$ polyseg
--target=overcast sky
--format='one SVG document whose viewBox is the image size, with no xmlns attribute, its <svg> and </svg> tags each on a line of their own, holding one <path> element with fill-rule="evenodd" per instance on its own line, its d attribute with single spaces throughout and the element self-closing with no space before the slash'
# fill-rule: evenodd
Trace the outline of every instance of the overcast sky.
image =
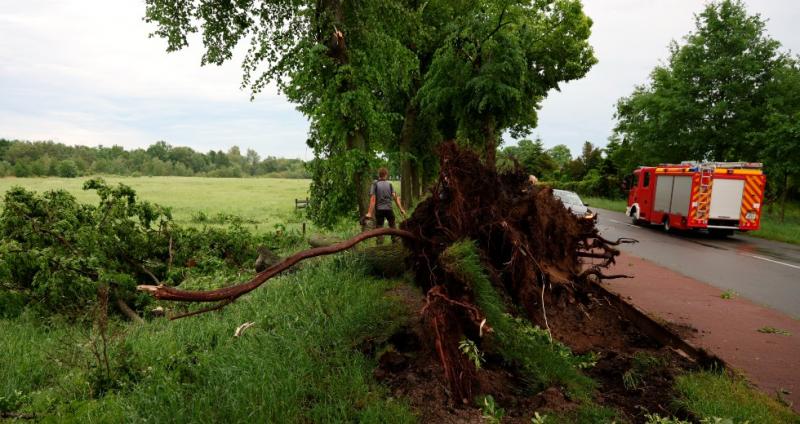
<svg viewBox="0 0 800 424">
<path fill-rule="evenodd" d="M 160 140 L 205 151 L 238 145 L 243 151 L 251 147 L 262 155 L 311 158 L 305 142 L 308 125 L 304 117 L 275 90 L 266 90 L 250 103 L 248 91 L 240 90 L 241 72 L 237 61 L 221 67 L 199 67 L 201 51 L 198 45 L 177 53 L 166 54 L 164 40 L 147 38 L 153 28 L 142 21 L 145 6 L 141 0 L 0 0 L 0 137 L 13 139 L 52 140 L 69 144 L 144 147 Z M 594 21 L 592 40 L 599 62 L 584 79 L 565 85 L 561 92 L 551 92 L 540 112 L 540 125 L 533 133 L 540 136 L 547 147 L 566 143 L 576 154 L 585 139 L 604 146 L 613 126 L 614 102 L 645 81 L 652 68 L 666 57 L 668 42 L 682 39 L 694 26 L 693 14 L 700 12 L 706 2 L 694 0 L 584 0 L 586 12 Z M 749 11 L 766 17 L 769 34 L 795 53 L 800 52 L 800 2 L 793 0 L 747 0 Z"/>
</svg>

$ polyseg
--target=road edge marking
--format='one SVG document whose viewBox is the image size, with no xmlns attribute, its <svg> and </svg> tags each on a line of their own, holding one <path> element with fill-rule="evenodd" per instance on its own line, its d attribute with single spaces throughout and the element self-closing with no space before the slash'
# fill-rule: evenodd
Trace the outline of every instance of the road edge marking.
<svg viewBox="0 0 800 424">
<path fill-rule="evenodd" d="M 800 270 L 800 266 L 787 263 L 775 260 L 760 256 L 756 255 L 747 254 L 743 254 L 746 256 L 778 264 L 793 268 Z"/>
</svg>

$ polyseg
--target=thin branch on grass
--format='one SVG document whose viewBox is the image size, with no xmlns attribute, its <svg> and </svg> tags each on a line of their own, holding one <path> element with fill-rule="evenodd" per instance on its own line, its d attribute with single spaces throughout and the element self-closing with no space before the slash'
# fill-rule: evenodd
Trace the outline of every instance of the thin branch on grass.
<svg viewBox="0 0 800 424">
<path fill-rule="evenodd" d="M 118 296 L 115 291 L 116 304 L 120 311 L 128 318 L 132 321 L 138 323 L 143 323 L 144 321 L 139 315 Z"/>
<path fill-rule="evenodd" d="M 172 316 L 169 317 L 170 320 L 175 320 L 192 316 L 221 309 L 234 301 L 235 300 L 231 299 L 222 301 L 215 305 L 197 310 L 185 313 Z"/>
</svg>

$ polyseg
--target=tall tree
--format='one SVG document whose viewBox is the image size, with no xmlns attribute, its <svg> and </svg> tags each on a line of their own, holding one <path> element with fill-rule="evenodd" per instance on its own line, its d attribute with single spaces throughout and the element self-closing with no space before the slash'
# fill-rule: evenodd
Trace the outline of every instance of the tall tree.
<svg viewBox="0 0 800 424">
<path fill-rule="evenodd" d="M 391 137 L 391 124 L 399 118 L 387 107 L 386 100 L 408 85 L 411 73 L 416 69 L 416 58 L 396 35 L 404 33 L 410 18 L 405 2 L 398 0 L 374 2 L 348 2 L 341 0 L 245 0 L 241 1 L 191 0 L 177 2 L 170 0 L 146 0 L 146 20 L 157 25 L 154 34 L 168 40 L 168 52 L 188 46 L 191 34 L 200 32 L 205 49 L 201 64 L 219 64 L 232 59 L 238 44 L 250 44 L 243 60 L 243 87 L 249 88 L 254 96 L 273 81 L 310 120 L 311 126 L 308 143 L 318 159 L 312 162 L 312 218 L 319 223 L 331 224 L 336 217 L 353 210 L 355 204 L 362 215 L 366 210 L 370 163 L 375 158 L 373 145 Z"/>
<path fill-rule="evenodd" d="M 779 52 L 780 44 L 766 35 L 764 22 L 759 15 L 749 15 L 740 0 L 724 0 L 708 4 L 703 12 L 695 17 L 696 29 L 686 37 L 683 45 L 673 42 L 670 47 L 670 55 L 666 64 L 653 69 L 648 84 L 636 87 L 632 95 L 618 100 L 616 116 L 618 120 L 615 132 L 652 162 L 676 162 L 688 159 L 705 159 L 723 161 L 757 159 L 765 143 L 764 132 L 766 125 L 765 115 L 768 99 L 766 90 L 776 71 L 783 66 L 786 57 Z"/>
<path fill-rule="evenodd" d="M 501 151 L 498 163 L 498 168 L 501 168 L 501 162 L 505 162 L 512 159 L 516 160 L 525 171 L 536 176 L 540 179 L 549 180 L 557 166 L 555 162 L 545 150 L 541 139 L 538 138 L 534 141 L 527 139 L 520 140 L 516 146 L 508 146 Z"/>
<path fill-rule="evenodd" d="M 796 184 L 800 174 L 800 65 L 797 59 L 787 61 L 786 65 L 777 71 L 775 77 L 768 89 L 769 97 L 766 113 L 767 128 L 765 136 L 767 141 L 763 153 L 773 187 L 777 187 L 776 191 L 780 198 L 781 208 L 780 219 L 784 220 L 786 200 L 792 188 L 792 183 Z"/>
<path fill-rule="evenodd" d="M 548 155 L 552 158 L 556 165 L 559 171 L 563 169 L 572 159 L 570 148 L 563 144 L 559 144 L 547 150 Z"/>
<path fill-rule="evenodd" d="M 524 135 L 537 125 L 537 111 L 550 89 L 558 89 L 561 83 L 582 77 L 596 61 L 588 41 L 592 22 L 584 13 L 579 0 L 543 0 L 537 1 L 505 0 L 501 1 L 464 1 L 462 7 L 462 14 L 447 24 L 449 36 L 436 52 L 421 89 L 421 104 L 425 112 L 438 117 L 444 138 L 458 138 L 484 151 L 486 162 L 493 166 L 499 137 L 503 131 L 510 130 L 515 137 Z"/>
</svg>

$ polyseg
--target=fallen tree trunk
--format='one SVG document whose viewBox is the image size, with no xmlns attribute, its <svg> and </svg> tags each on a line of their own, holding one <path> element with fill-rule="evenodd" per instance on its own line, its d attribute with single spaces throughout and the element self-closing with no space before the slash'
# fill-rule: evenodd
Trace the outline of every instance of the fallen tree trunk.
<svg viewBox="0 0 800 424">
<path fill-rule="evenodd" d="M 335 237 L 317 234 L 315 234 L 309 237 L 308 242 L 311 247 L 321 247 L 330 246 L 344 241 L 343 239 Z"/>
<path fill-rule="evenodd" d="M 402 243 L 391 243 L 387 245 L 380 245 L 357 250 L 354 254 L 358 257 L 366 264 L 368 273 L 375 276 L 392 278 L 401 276 L 409 269 L 407 265 L 407 259 L 411 253 Z"/>
<path fill-rule="evenodd" d="M 624 277 L 604 275 L 601 271 L 611 265 L 620 252 L 612 246 L 636 241 L 628 239 L 609 241 L 600 236 L 594 220 L 579 220 L 566 209 L 549 188 L 530 185 L 528 175 L 520 170 L 499 175 L 493 167 L 487 167 L 474 152 L 459 147 L 453 142 L 444 142 L 439 149 L 441 163 L 439 179 L 430 196 L 417 206 L 412 217 L 401 224 L 402 229 L 383 228 L 366 231 L 350 239 L 330 245 L 319 239 L 314 240 L 319 246 L 293 255 L 259 273 L 249 282 L 217 290 L 194 292 L 158 285 L 142 285 L 137 288 L 159 299 L 189 302 L 220 302 L 213 306 L 185 314 L 172 319 L 203 313 L 223 307 L 304 259 L 344 251 L 369 238 L 388 235 L 404 238 L 404 248 L 394 245 L 365 249 L 358 252 L 374 273 L 398 275 L 405 271 L 405 265 L 415 272 L 415 281 L 427 295 L 421 313 L 432 332 L 435 344 L 452 397 L 459 402 L 469 402 L 476 379 L 477 367 L 460 351 L 459 344 L 463 337 L 478 341 L 488 328 L 503 321 L 496 313 L 489 323 L 469 278 L 465 279 L 459 268 L 470 264 L 456 259 L 447 263 L 447 249 L 466 240 L 471 242 L 489 281 L 497 290 L 497 297 L 511 303 L 508 310 L 524 312 L 528 319 L 543 315 L 547 327 L 544 291 L 577 294 L 599 279 Z"/>
<path fill-rule="evenodd" d="M 390 228 L 381 228 L 362 233 L 348 240 L 333 245 L 315 248 L 303 251 L 291 256 L 259 273 L 251 280 L 245 283 L 219 289 L 206 291 L 188 291 L 162 285 L 137 285 L 137 290 L 146 292 L 158 299 L 165 300 L 188 302 L 225 302 L 220 307 L 255 289 L 271 278 L 277 275 L 301 261 L 314 257 L 336 253 L 349 249 L 361 242 L 370 238 L 387 235 L 402 237 L 408 239 L 415 239 L 416 237 L 408 231 Z"/>
</svg>

